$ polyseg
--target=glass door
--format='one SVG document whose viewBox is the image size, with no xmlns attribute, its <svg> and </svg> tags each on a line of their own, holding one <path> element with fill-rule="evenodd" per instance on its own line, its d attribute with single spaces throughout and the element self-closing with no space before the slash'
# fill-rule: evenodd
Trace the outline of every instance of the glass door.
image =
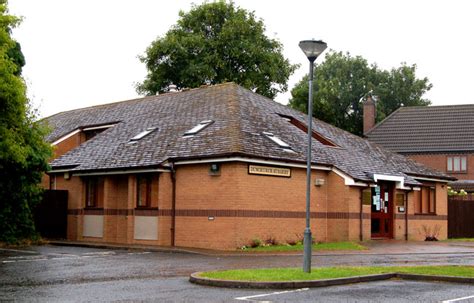
<svg viewBox="0 0 474 303">
<path fill-rule="evenodd" d="M 389 183 L 382 183 L 373 188 L 372 187 L 371 220 L 371 234 L 372 238 L 393 238 L 393 185 Z"/>
</svg>

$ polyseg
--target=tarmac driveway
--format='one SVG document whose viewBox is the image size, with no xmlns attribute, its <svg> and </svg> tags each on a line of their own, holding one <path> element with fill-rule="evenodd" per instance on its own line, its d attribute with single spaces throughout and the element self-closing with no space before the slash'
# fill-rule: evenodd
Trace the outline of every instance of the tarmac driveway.
<svg viewBox="0 0 474 303">
<path fill-rule="evenodd" d="M 256 301 L 250 297 L 263 293 L 259 290 L 234 290 L 205 287 L 190 284 L 187 280 L 191 272 L 235 268 L 270 267 L 300 267 L 302 263 L 302 255 L 207 255 L 192 253 L 159 252 L 146 250 L 104 249 L 84 247 L 45 246 L 38 246 L 22 249 L 0 249 L 0 300 L 33 301 L 116 301 L 121 300 L 134 301 L 201 302 Z M 315 254 L 313 258 L 313 266 L 353 265 L 400 265 L 453 264 L 474 265 L 474 243 L 457 243 L 447 242 L 439 243 L 374 242 L 368 244 L 371 248 L 368 252 Z M 339 292 L 318 289 L 306 290 L 295 293 L 287 293 L 269 296 L 274 301 L 313 301 L 317 298 L 323 301 L 356 300 L 383 300 L 389 289 L 393 289 L 392 299 L 425 300 L 420 295 L 430 295 L 429 299 L 459 298 L 468 297 L 474 294 L 471 286 L 449 284 L 440 288 L 437 283 L 426 283 L 394 281 L 334 288 Z M 365 288 L 367 294 L 377 294 L 377 288 L 386 289 L 379 296 L 361 297 L 330 297 L 337 293 L 346 294 Z M 407 294 L 411 288 L 425 290 L 420 292 L 412 291 L 413 297 L 393 297 L 401 287 Z M 325 293 L 328 297 L 320 297 Z"/>
</svg>

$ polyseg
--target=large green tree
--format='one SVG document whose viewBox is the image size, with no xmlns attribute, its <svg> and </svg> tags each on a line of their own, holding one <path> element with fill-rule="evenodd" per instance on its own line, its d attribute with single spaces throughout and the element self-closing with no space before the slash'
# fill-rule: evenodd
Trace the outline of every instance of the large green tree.
<svg viewBox="0 0 474 303">
<path fill-rule="evenodd" d="M 21 68 L 25 62 L 18 43 L 11 38 L 11 29 L 19 23 L 19 19 L 8 14 L 6 0 L 0 0 L 0 241 L 14 242 L 22 239 L 34 237 L 36 234 L 32 217 L 32 209 L 41 197 L 41 190 L 38 185 L 44 172 L 47 168 L 47 161 L 51 154 L 51 147 L 44 141 L 45 127 L 38 124 L 26 96 L 26 87 L 21 75 Z"/>
<path fill-rule="evenodd" d="M 361 56 L 352 56 L 348 53 L 331 51 L 326 54 L 324 62 L 315 67 L 315 75 L 313 85 L 314 98 L 313 103 L 313 116 L 329 123 L 358 135 L 362 135 L 363 101 L 369 93 L 377 97 L 377 122 L 401 106 L 425 106 L 431 103 L 422 97 L 432 86 L 427 78 L 420 79 L 416 77 L 416 65 L 407 65 L 403 62 L 400 67 L 389 70 L 383 70 L 375 64 L 370 64 Z M 308 76 L 305 76 L 291 91 L 292 96 L 289 103 L 290 107 L 306 112 L 308 96 Z"/>
<path fill-rule="evenodd" d="M 149 46 L 144 56 L 140 57 L 141 61 L 147 65 L 148 73 L 145 80 L 137 86 L 137 91 L 148 95 L 167 91 L 170 84 L 177 85 L 178 89 L 198 87 L 204 84 L 214 84 L 232 81 L 268 97 L 273 98 L 277 93 L 286 91 L 288 78 L 294 71 L 297 66 L 291 64 L 282 54 L 282 45 L 278 40 L 269 38 L 265 34 L 265 27 L 263 21 L 255 17 L 254 13 L 235 6 L 233 2 L 220 1 L 198 5 L 193 5 L 189 12 L 180 11 L 177 23 L 164 36 L 157 39 Z"/>
</svg>

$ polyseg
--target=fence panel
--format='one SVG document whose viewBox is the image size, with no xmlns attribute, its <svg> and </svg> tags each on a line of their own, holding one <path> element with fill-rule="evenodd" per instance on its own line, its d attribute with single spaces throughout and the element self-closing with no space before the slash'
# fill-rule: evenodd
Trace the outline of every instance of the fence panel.
<svg viewBox="0 0 474 303">
<path fill-rule="evenodd" d="M 474 238 L 474 197 L 472 194 L 467 196 L 449 196 L 448 201 L 448 238 Z"/>
</svg>

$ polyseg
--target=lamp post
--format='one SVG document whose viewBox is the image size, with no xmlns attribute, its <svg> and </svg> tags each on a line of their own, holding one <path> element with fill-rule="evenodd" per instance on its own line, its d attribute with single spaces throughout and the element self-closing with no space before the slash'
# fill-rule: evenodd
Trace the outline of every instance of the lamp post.
<svg viewBox="0 0 474 303">
<path fill-rule="evenodd" d="M 321 40 L 304 40 L 299 42 L 299 46 L 305 54 L 310 62 L 309 79 L 308 108 L 308 131 L 307 162 L 306 194 L 306 227 L 304 231 L 304 250 L 303 271 L 309 273 L 311 272 L 311 258 L 312 238 L 310 226 L 310 201 L 311 179 L 311 172 L 312 128 L 312 111 L 313 95 L 312 91 L 314 62 L 319 55 L 327 48 L 327 44 Z"/>
</svg>

